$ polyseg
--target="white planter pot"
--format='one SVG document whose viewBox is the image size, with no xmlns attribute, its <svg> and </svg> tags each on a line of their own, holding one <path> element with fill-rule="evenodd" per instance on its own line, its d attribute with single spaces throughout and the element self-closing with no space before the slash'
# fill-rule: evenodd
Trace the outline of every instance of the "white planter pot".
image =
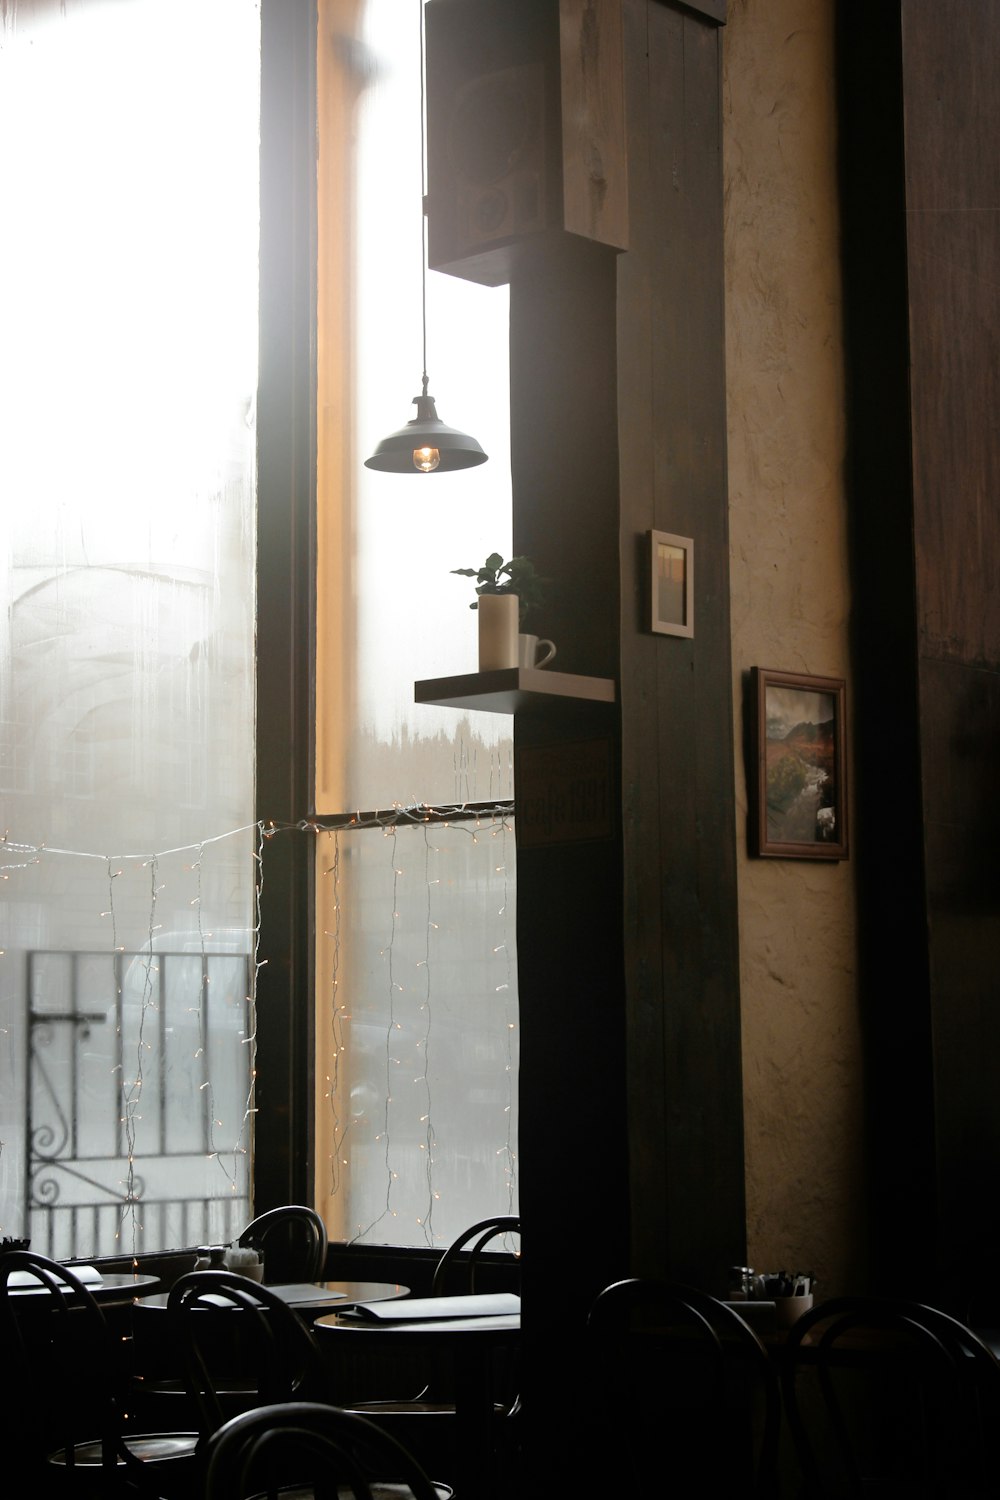
<svg viewBox="0 0 1000 1500">
<path fill-rule="evenodd" d="M 518 660 L 519 598 L 514 594 L 491 595 L 479 595 L 477 610 L 478 617 L 479 671 L 486 671 L 517 667 Z"/>
</svg>

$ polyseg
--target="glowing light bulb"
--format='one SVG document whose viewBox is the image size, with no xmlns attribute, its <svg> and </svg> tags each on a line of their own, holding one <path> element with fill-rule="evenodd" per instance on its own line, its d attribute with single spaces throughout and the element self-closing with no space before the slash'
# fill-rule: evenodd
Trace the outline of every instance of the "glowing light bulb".
<svg viewBox="0 0 1000 1500">
<path fill-rule="evenodd" d="M 440 452 L 438 448 L 425 446 L 413 449 L 413 465 L 420 472 L 429 473 L 437 469 L 440 463 Z"/>
</svg>

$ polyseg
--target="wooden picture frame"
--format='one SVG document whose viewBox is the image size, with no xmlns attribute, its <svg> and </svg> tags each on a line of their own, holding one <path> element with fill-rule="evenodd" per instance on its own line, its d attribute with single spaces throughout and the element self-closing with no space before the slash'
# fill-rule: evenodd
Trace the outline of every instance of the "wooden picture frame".
<svg viewBox="0 0 1000 1500">
<path fill-rule="evenodd" d="M 649 531 L 649 588 L 650 608 L 649 629 L 655 633 L 691 638 L 694 634 L 693 593 L 694 543 L 692 539 L 657 530 Z"/>
<path fill-rule="evenodd" d="M 756 668 L 752 669 L 751 696 L 752 718 L 749 785 L 750 817 L 750 852 L 757 856 L 839 861 L 848 857 L 848 813 L 846 751 L 846 687 L 843 679 Z"/>
</svg>

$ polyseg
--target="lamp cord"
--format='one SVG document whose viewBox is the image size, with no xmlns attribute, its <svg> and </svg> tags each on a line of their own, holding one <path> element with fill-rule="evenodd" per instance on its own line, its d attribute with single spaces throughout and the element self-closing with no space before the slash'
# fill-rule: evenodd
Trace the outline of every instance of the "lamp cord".
<svg viewBox="0 0 1000 1500">
<path fill-rule="evenodd" d="M 426 203 L 427 187 L 425 121 L 425 19 L 424 0 L 417 0 L 420 7 L 420 137 L 421 163 L 421 299 L 422 321 L 422 393 L 426 398 L 429 381 L 427 369 L 427 321 L 426 298 L 427 268 L 427 224 Z"/>
</svg>

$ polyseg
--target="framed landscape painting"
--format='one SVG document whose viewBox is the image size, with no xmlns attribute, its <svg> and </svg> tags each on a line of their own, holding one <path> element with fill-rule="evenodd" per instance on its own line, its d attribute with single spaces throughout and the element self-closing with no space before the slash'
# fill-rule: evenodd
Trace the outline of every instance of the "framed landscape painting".
<svg viewBox="0 0 1000 1500">
<path fill-rule="evenodd" d="M 848 856 L 848 821 L 845 744 L 845 680 L 754 668 L 752 672 L 753 728 L 751 746 L 751 773 L 749 780 L 751 852 L 759 856 L 827 860 L 841 860 Z"/>
</svg>

